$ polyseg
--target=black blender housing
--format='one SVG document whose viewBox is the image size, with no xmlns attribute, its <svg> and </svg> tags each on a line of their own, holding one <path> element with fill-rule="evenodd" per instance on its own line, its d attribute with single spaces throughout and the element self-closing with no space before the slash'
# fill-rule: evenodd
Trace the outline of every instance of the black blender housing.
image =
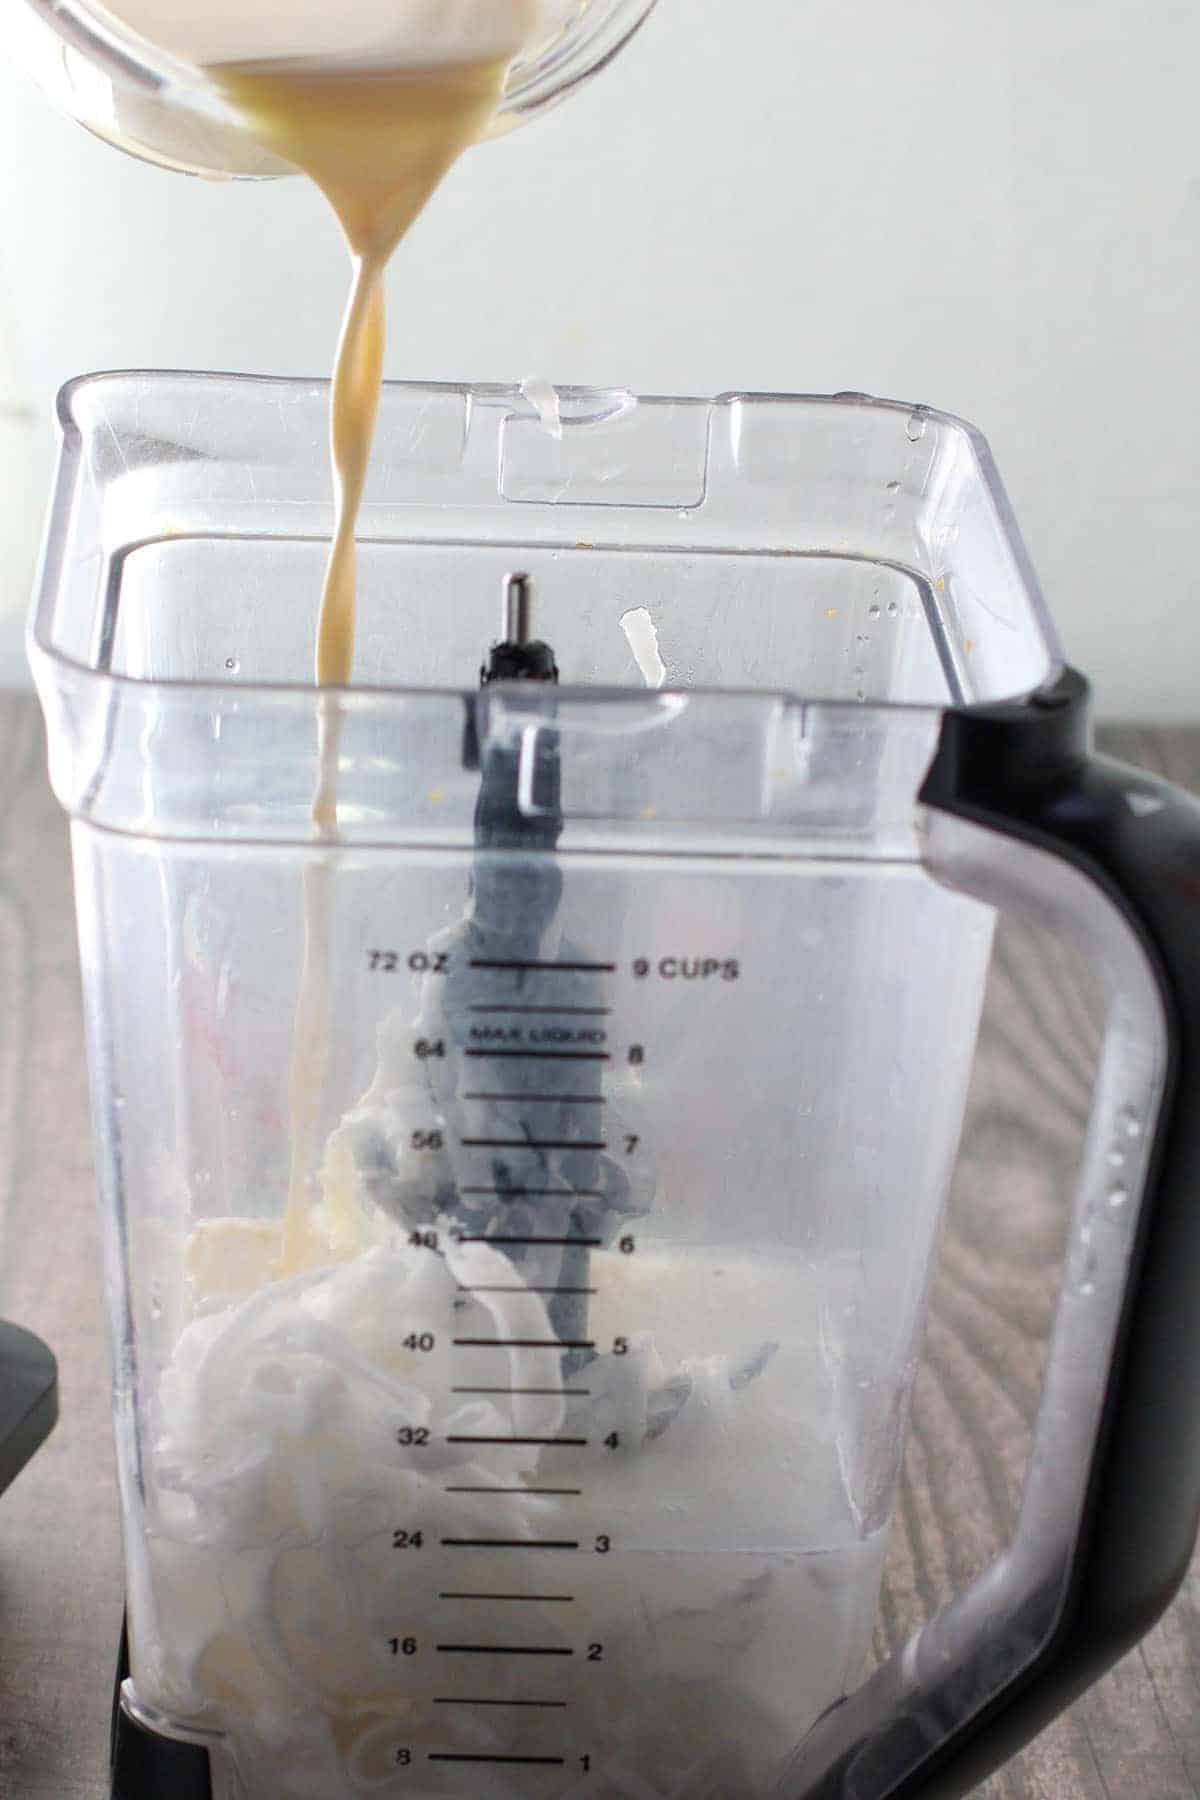
<svg viewBox="0 0 1200 1800">
<path fill-rule="evenodd" d="M 52 1430 L 58 1418 L 58 1374 L 55 1356 L 38 1337 L 16 1324 L 0 1321 L 0 1494 L 9 1487 Z"/>
</svg>

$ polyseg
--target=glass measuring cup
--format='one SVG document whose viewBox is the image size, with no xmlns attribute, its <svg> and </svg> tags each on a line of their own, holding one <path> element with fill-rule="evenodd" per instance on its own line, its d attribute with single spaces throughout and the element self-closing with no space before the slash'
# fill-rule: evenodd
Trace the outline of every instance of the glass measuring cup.
<svg viewBox="0 0 1200 1800">
<path fill-rule="evenodd" d="M 361 687 L 335 696 L 342 726 L 337 842 L 313 841 L 317 703 L 307 673 L 328 502 L 323 483 L 324 385 L 133 375 L 80 383 L 64 399 L 65 453 L 33 641 L 57 791 L 71 811 L 114 1338 L 131 1643 L 118 1741 L 203 1768 L 217 1800 L 349 1795 L 884 1795 L 1027 1672 L 1063 1616 L 1104 1408 L 1122 1391 L 1115 1351 L 1135 1245 L 1154 1264 L 1145 1173 L 1187 1088 L 1141 944 L 1086 875 L 1053 862 L 1054 817 L 1094 829 L 1104 789 L 1081 787 L 1076 701 L 984 448 L 958 421 L 862 399 L 651 400 L 611 391 L 560 395 L 561 437 L 512 389 L 389 388 L 362 535 Z M 1045 1417 L 1020 1544 L 905 1656 L 860 1689 L 936 1227 L 954 1152 L 992 928 L 987 896 L 1025 898 L 1084 935 L 1115 996 Z M 292 1011 L 304 960 L 303 884 L 317 870 L 327 892 L 333 980 L 319 1041 L 320 1108 L 304 1150 L 305 1231 L 288 1247 Z M 502 576 L 527 568 L 560 685 L 476 687 Z M 1191 813 L 1149 781 L 1121 778 L 1122 828 L 1197 841 Z M 1027 875 L 997 771 L 1028 800 L 1019 746 L 1034 742 L 1030 766 L 1056 774 Z M 1177 1561 L 1188 1509 L 1147 1447 L 1159 1515 L 1149 1552 Z M 1150 1315 L 1174 1346 L 1189 1330 L 1187 1243 Z M 667 684 L 647 691 L 630 646 L 654 634 Z M 1110 1206 L 1108 1148 L 1121 1133 L 1126 1202 Z M 1137 1416 L 1178 1441 L 1161 1403 Z M 141 1799 L 119 1757 L 115 1794 Z"/>
<path fill-rule="evenodd" d="M 84 0 L 2 0 L 0 11 L 9 50 L 23 62 L 52 100 L 96 135 L 145 160 L 190 173 L 212 176 L 270 177 L 294 173 L 290 166 L 255 144 L 206 72 L 122 24 L 120 5 L 111 10 Z M 547 109 L 606 64 L 646 18 L 656 0 L 529 0 L 526 43 L 511 69 L 494 130 L 502 131 Z M 285 57 L 291 54 L 281 8 L 279 41 L 269 54 Z"/>
</svg>

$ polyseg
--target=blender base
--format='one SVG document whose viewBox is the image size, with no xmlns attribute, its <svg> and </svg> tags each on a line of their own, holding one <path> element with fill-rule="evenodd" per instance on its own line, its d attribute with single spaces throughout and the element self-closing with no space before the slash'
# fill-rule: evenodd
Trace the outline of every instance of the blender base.
<svg viewBox="0 0 1200 1800">
<path fill-rule="evenodd" d="M 209 1753 L 203 1747 L 158 1734 L 134 1716 L 122 1701 L 122 1687 L 129 1673 L 127 1630 L 123 1623 L 114 1696 L 110 1749 L 110 1800 L 204 1800 L 214 1800 Z"/>
</svg>

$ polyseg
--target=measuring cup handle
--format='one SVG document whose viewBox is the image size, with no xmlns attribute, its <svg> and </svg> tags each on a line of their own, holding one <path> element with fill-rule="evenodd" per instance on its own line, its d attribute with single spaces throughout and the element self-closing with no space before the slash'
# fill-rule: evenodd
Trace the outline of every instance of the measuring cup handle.
<svg viewBox="0 0 1200 1800">
<path fill-rule="evenodd" d="M 1020 909 L 1072 937 L 1108 979 L 1110 1011 L 1054 1334 L 1016 1537 L 993 1566 L 852 1695 L 820 1720 L 790 1762 L 776 1792 L 790 1800 L 940 1800 L 964 1794 L 1011 1757 L 1144 1634 L 1169 1604 L 1189 1566 L 1200 1514 L 1200 1063 L 1200 805 L 1176 787 L 1090 753 L 1088 684 L 1071 670 L 1022 702 L 955 709 L 945 714 L 938 751 L 921 792 L 927 865 L 937 878 L 992 904 Z"/>
</svg>

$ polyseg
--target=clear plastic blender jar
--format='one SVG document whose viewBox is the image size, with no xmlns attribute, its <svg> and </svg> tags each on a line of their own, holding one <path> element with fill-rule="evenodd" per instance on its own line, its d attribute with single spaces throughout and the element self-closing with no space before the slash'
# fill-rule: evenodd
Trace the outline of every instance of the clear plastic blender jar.
<svg viewBox="0 0 1200 1800">
<path fill-rule="evenodd" d="M 863 1676 L 938 1220 L 960 1129 L 994 913 L 933 876 L 917 797 L 949 710 L 1027 695 L 1055 677 L 1059 654 L 983 445 L 955 419 L 861 398 L 640 399 L 620 392 L 564 392 L 556 433 L 510 388 L 389 387 L 360 532 L 359 686 L 316 696 L 308 676 L 326 535 L 325 384 L 130 374 L 78 382 L 62 400 L 65 446 L 32 645 L 58 795 L 71 812 L 107 1262 L 128 1582 L 130 1669 L 120 1704 L 125 1729 L 203 1761 L 216 1800 L 391 1795 L 707 1797 L 779 1794 L 808 1729 Z M 1094 1430 L 1138 1210 L 1132 1205 L 1095 1228 L 1091 1312 L 1065 1327 L 1072 1431 Z M 479 682 L 505 575 L 525 571 L 559 682 Z M 1120 1100 L 1150 1128 L 1164 1063 L 1146 1004 L 1122 1022 Z M 322 841 L 311 823 L 320 706 L 339 720 L 338 830 Z M 1053 1488 L 1072 1505 L 1085 1456 Z"/>
</svg>

